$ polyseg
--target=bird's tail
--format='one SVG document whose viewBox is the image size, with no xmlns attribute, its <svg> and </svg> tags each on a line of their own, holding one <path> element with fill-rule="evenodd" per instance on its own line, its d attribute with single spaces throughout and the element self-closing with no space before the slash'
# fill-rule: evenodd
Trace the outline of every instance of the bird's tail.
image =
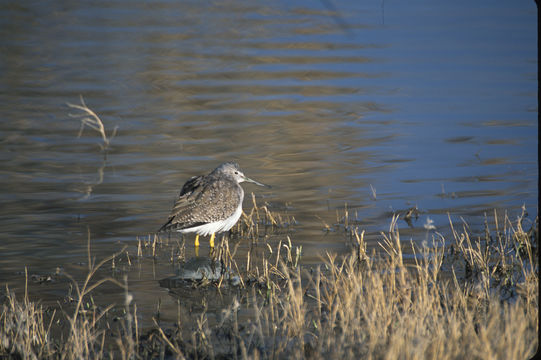
<svg viewBox="0 0 541 360">
<path fill-rule="evenodd" d="M 159 230 L 156 232 L 158 233 L 162 232 L 167 231 L 170 229 L 173 218 L 170 218 L 165 224 L 161 226 Z"/>
</svg>

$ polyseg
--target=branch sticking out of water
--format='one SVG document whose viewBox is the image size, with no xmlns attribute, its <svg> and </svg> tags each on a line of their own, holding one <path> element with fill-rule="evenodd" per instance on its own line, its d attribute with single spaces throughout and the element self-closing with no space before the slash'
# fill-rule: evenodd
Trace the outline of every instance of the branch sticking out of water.
<svg viewBox="0 0 541 360">
<path fill-rule="evenodd" d="M 96 131 L 101 135 L 103 142 L 100 146 L 103 152 L 107 149 L 110 144 L 111 140 L 115 137 L 118 127 L 119 126 L 115 126 L 113 130 L 111 135 L 107 138 L 104 125 L 102 121 L 96 113 L 88 107 L 84 101 L 82 94 L 80 96 L 81 105 L 67 103 L 67 106 L 74 109 L 80 110 L 83 113 L 77 114 L 68 114 L 70 117 L 80 119 L 81 121 L 81 126 L 78 135 L 79 138 L 82 135 L 85 125 L 92 129 Z"/>
</svg>

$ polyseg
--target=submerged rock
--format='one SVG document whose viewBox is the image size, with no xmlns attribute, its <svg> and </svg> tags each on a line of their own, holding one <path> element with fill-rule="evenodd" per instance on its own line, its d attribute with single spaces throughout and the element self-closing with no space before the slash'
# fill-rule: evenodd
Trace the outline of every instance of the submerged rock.
<svg viewBox="0 0 541 360">
<path fill-rule="evenodd" d="M 230 275 L 229 270 L 223 266 L 222 262 L 206 257 L 195 257 L 188 260 L 179 270 L 176 275 L 171 277 L 160 280 L 160 285 L 163 287 L 172 288 L 181 286 L 187 282 L 210 282 L 219 281 L 222 276 L 226 279 L 229 280 L 232 285 L 236 285 L 240 283 L 239 277 Z"/>
</svg>

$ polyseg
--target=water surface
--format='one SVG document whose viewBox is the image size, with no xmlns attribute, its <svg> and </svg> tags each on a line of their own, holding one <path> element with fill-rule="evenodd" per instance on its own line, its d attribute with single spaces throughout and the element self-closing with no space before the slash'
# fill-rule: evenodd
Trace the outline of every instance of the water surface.
<svg viewBox="0 0 541 360">
<path fill-rule="evenodd" d="M 274 186 L 269 190 L 249 185 L 244 188 L 272 210 L 295 217 L 298 223 L 291 229 L 294 245 L 303 246 L 303 264 L 317 264 L 324 252 L 348 253 L 349 247 L 342 231 L 325 232 L 325 224 L 335 224 L 346 203 L 359 228 L 368 230 L 369 246 L 377 248 L 378 232 L 387 230 L 393 214 L 417 206 L 421 214 L 411 229 L 401 220 L 405 240 L 421 241 L 431 234 L 422 226 L 432 220 L 438 231 L 446 234 L 449 213 L 458 222 L 462 216 L 474 229 L 482 229 L 485 214 L 507 211 L 515 219 L 524 203 L 532 219 L 538 213 L 537 22 L 535 2 L 404 2 L 392 1 L 332 2 L 185 1 L 139 2 L 118 0 L 110 2 L 2 3 L 0 25 L 0 155 L 2 162 L 0 173 L 0 282 L 21 289 L 25 265 L 30 273 L 54 272 L 58 266 L 72 272 L 85 271 L 88 233 L 92 240 L 93 254 L 100 259 L 128 245 L 133 252 L 139 238 L 154 232 L 165 221 L 179 188 L 190 176 L 206 173 L 223 161 L 236 160 L 248 176 Z M 158 296 L 165 302 L 172 301 L 156 280 L 174 273 L 174 267 L 164 262 L 145 266 L 129 274 L 131 288 L 141 309 L 152 309 Z M 80 95 L 103 120 L 108 133 L 119 126 L 105 159 L 99 147 L 100 137 L 87 128 L 78 139 L 79 121 L 69 117 L 65 102 L 78 103 Z M 44 285 L 37 292 L 60 297 L 64 288 Z M 193 256 L 193 246 L 187 246 L 188 256 Z"/>
</svg>

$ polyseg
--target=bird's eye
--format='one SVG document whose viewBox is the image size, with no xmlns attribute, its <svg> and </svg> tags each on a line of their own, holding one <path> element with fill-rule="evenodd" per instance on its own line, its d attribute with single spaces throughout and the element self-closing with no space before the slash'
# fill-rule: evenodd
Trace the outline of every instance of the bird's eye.
<svg viewBox="0 0 541 360">
<path fill-rule="evenodd" d="M 238 175 L 238 171 L 235 171 L 235 174 Z"/>
</svg>

